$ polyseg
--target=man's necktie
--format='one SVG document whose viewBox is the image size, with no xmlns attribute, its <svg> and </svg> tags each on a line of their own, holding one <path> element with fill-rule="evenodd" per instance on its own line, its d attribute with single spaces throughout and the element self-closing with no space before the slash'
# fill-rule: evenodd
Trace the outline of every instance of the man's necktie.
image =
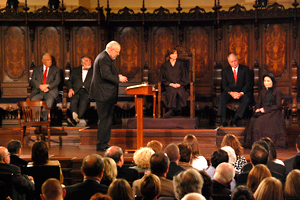
<svg viewBox="0 0 300 200">
<path fill-rule="evenodd" d="M 233 76 L 234 74 L 235 84 L 236 86 L 237 80 L 237 76 L 236 69 L 234 69 Z"/>
<path fill-rule="evenodd" d="M 46 67 L 46 68 L 43 75 L 43 84 L 46 84 L 47 77 L 47 73 L 48 67 Z"/>
</svg>

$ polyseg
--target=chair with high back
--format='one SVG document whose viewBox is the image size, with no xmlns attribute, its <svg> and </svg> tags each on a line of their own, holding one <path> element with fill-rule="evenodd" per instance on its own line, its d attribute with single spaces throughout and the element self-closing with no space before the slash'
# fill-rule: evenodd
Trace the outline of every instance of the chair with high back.
<svg viewBox="0 0 300 200">
<path fill-rule="evenodd" d="M 18 119 L 21 130 L 21 141 L 24 145 L 24 143 L 23 139 L 26 132 L 26 128 L 27 126 L 32 127 L 39 127 L 39 130 L 41 134 L 42 132 L 42 126 L 47 126 L 48 143 L 50 147 L 50 124 L 51 120 L 50 113 L 50 108 L 48 108 L 45 102 L 46 101 L 21 101 L 17 103 L 19 108 L 18 113 Z M 48 112 L 48 120 L 46 121 L 41 121 L 41 116 L 42 108 L 46 109 Z"/>
</svg>

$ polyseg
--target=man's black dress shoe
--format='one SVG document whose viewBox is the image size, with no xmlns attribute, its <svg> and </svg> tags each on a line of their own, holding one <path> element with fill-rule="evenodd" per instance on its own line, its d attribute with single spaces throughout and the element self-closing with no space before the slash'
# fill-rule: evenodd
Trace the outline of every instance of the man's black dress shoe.
<svg viewBox="0 0 300 200">
<path fill-rule="evenodd" d="M 109 147 L 110 149 L 110 145 L 105 146 L 107 147 L 97 147 L 97 151 L 106 151 Z"/>
<path fill-rule="evenodd" d="M 162 116 L 164 117 L 162 118 L 169 118 L 173 116 L 174 114 L 172 109 L 170 110 Z"/>
<path fill-rule="evenodd" d="M 220 127 L 226 127 L 228 125 L 227 122 L 222 122 Z"/>
</svg>

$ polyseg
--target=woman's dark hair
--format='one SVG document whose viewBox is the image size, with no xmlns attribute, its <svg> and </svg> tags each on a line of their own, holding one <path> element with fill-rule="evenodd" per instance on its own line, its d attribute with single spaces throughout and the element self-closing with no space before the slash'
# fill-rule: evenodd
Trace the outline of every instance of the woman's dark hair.
<svg viewBox="0 0 300 200">
<path fill-rule="evenodd" d="M 271 73 L 266 73 L 268 74 L 264 74 L 263 76 L 263 80 L 264 82 L 264 78 L 267 77 L 269 77 L 272 81 L 274 86 L 276 84 L 276 80 L 274 75 Z"/>
<path fill-rule="evenodd" d="M 49 159 L 48 150 L 49 150 L 47 144 L 43 141 L 38 141 L 40 142 L 35 142 L 32 148 L 32 158 L 31 156 L 34 165 L 40 165 L 45 164 L 47 163 Z"/>
<path fill-rule="evenodd" d="M 237 186 L 233 191 L 231 195 L 231 200 L 254 200 L 254 198 L 253 194 L 248 187 L 247 187 L 243 185 L 239 185 L 241 186 Z"/>
<path fill-rule="evenodd" d="M 166 56 L 167 56 L 169 59 L 171 54 L 176 53 L 174 52 L 178 50 L 174 47 L 169 49 L 168 48 Z"/>
<path fill-rule="evenodd" d="M 270 150 L 269 155 L 269 160 L 272 161 L 276 159 L 277 159 L 277 155 L 276 150 L 274 143 L 271 138 L 267 137 L 263 137 L 262 139 L 261 137 L 261 141 L 265 141 L 268 145 L 270 149 L 268 150 Z"/>
</svg>

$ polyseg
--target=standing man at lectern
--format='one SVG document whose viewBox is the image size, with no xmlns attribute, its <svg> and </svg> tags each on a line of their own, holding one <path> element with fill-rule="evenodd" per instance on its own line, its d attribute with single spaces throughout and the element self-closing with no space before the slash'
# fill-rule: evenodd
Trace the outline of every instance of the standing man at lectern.
<svg viewBox="0 0 300 200">
<path fill-rule="evenodd" d="M 119 82 L 123 83 L 128 81 L 126 77 L 118 73 L 116 68 L 113 62 L 120 53 L 121 47 L 119 43 L 115 41 L 111 41 L 106 45 L 106 49 L 103 51 L 96 57 L 93 68 L 93 75 L 91 84 L 90 89 L 90 98 L 95 100 L 96 102 L 98 116 L 97 151 L 104 151 L 110 147 L 108 144 L 110 140 L 111 134 L 111 127 L 113 115 L 113 108 L 117 101 L 118 93 Z"/>
</svg>

